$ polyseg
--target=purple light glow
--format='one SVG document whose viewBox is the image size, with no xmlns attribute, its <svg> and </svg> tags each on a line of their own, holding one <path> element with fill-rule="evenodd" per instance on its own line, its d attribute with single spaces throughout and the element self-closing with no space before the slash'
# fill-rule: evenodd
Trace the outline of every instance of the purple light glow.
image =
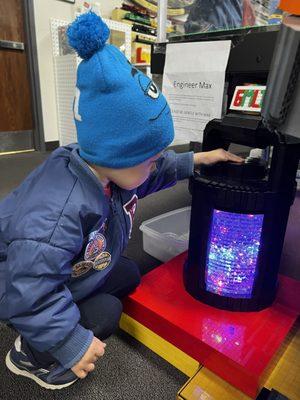
<svg viewBox="0 0 300 400">
<path fill-rule="evenodd" d="M 263 215 L 250 215 L 226 212 L 214 209 L 210 238 L 208 245 L 208 260 L 206 270 L 206 289 L 210 292 L 223 296 L 238 298 L 251 298 L 252 290 L 256 273 L 257 258 L 260 246 L 260 242 L 263 220 Z"/>
<path fill-rule="evenodd" d="M 240 361 L 242 357 L 244 348 L 244 339 L 246 327 L 241 325 L 233 324 L 230 322 L 227 323 L 221 322 L 212 318 L 204 318 L 203 322 L 202 331 L 202 340 L 211 347 L 228 356 L 236 361 Z"/>
</svg>

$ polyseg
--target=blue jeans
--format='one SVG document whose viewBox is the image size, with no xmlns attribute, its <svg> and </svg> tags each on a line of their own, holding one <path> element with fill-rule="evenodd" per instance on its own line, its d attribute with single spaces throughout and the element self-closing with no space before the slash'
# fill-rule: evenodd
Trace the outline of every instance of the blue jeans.
<svg viewBox="0 0 300 400">
<path fill-rule="evenodd" d="M 81 314 L 81 318 L 80 322 L 82 326 L 93 331 L 94 335 L 103 341 L 112 334 L 118 327 L 122 311 L 122 304 L 120 300 L 131 292 L 139 285 L 141 276 L 137 264 L 125 257 L 121 257 L 118 263 L 115 267 L 103 286 L 95 293 L 77 303 L 79 309 Z M 29 356 L 33 357 L 33 361 L 35 361 L 42 366 L 47 366 L 56 361 L 48 352 L 42 353 L 35 350 L 24 341 L 24 349 Z"/>
</svg>

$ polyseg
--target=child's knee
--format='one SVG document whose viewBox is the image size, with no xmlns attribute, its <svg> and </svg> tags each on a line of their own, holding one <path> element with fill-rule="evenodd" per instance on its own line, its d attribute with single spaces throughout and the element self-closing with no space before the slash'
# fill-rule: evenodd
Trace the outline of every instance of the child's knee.
<svg viewBox="0 0 300 400">
<path fill-rule="evenodd" d="M 140 283 L 141 281 L 141 274 L 138 265 L 134 262 L 132 262 L 131 267 L 128 272 L 129 276 L 128 282 L 133 291 Z"/>
<path fill-rule="evenodd" d="M 111 311 L 115 325 L 118 325 L 123 309 L 123 306 L 121 300 L 114 296 L 111 296 L 111 307 L 112 311 Z"/>
<path fill-rule="evenodd" d="M 118 329 L 119 323 L 123 309 L 122 302 L 118 298 L 113 296 L 107 295 L 109 298 L 108 311 L 105 316 L 103 314 L 103 321 L 99 326 L 94 328 L 94 335 L 103 340 L 111 335 Z"/>
</svg>

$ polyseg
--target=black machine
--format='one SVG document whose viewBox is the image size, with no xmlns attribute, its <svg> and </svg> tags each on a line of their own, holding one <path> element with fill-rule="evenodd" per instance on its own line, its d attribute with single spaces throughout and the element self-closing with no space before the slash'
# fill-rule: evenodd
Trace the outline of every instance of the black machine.
<svg viewBox="0 0 300 400">
<path fill-rule="evenodd" d="M 234 115 L 225 117 L 222 121 L 213 120 L 206 126 L 203 143 L 203 152 L 220 148 L 228 149 L 231 143 L 235 143 L 261 149 L 272 149 L 272 159 L 250 158 L 242 165 L 230 163 L 201 168 L 191 180 L 192 204 L 189 251 L 184 273 L 184 280 L 186 288 L 194 297 L 218 308 L 241 311 L 250 311 L 259 310 L 271 305 L 276 295 L 277 279 L 280 259 L 289 212 L 295 196 L 295 180 L 300 154 L 300 140 L 288 135 L 282 136 L 266 129 L 258 117 L 238 118 Z"/>
<path fill-rule="evenodd" d="M 297 17 L 287 17 L 280 30 L 255 30 L 249 35 L 231 35 L 227 33 L 220 37 L 206 36 L 203 40 L 231 39 L 233 44 L 226 73 L 227 93 L 229 100 L 233 95 L 234 87 L 247 83 L 268 84 L 261 116 L 239 114 L 228 111 L 222 120 L 214 120 L 208 123 L 204 132 L 202 150 L 207 151 L 222 148 L 228 150 L 233 145 L 241 145 L 248 149 L 261 149 L 251 153 L 244 164 L 224 163 L 201 168 L 190 181 L 190 190 L 193 196 L 190 229 L 189 252 L 184 268 L 184 282 L 186 289 L 193 297 L 215 307 L 235 311 L 255 311 L 263 309 L 271 305 L 276 295 L 278 271 L 289 211 L 296 193 L 296 185 L 295 181 L 300 155 L 300 80 L 299 76 L 300 64 L 300 24 Z M 161 73 L 164 60 L 163 45 L 153 49 L 153 73 Z M 191 147 L 194 151 L 199 148 L 199 144 L 193 143 Z"/>
<path fill-rule="evenodd" d="M 263 150 L 258 157 L 248 157 L 243 165 L 230 163 L 201 168 L 191 180 L 190 187 L 193 194 L 188 258 L 184 268 L 184 281 L 186 289 L 192 296 L 214 307 L 235 311 L 255 311 L 263 309 L 271 305 L 276 295 L 278 271 L 289 211 L 295 197 L 296 189 L 295 181 L 300 155 L 299 106 L 300 90 L 300 32 L 295 28 L 295 24 L 299 23 L 297 17 L 289 17 L 283 25 L 279 34 L 267 86 L 262 116 L 228 114 L 221 120 L 214 120 L 208 123 L 204 132 L 203 151 L 221 148 L 228 150 L 232 143 Z"/>
</svg>

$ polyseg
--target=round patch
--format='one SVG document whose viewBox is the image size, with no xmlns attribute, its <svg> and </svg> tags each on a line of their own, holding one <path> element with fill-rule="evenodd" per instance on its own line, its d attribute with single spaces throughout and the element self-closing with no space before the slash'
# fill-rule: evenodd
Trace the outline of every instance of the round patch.
<svg viewBox="0 0 300 400">
<path fill-rule="evenodd" d="M 101 253 L 105 250 L 106 246 L 106 240 L 104 236 L 100 233 L 96 233 L 93 238 L 87 245 L 85 251 L 84 259 L 87 260 L 93 260 Z"/>
<path fill-rule="evenodd" d="M 93 266 L 94 265 L 92 261 L 81 261 L 73 266 L 72 277 L 78 277 L 88 272 Z"/>
<path fill-rule="evenodd" d="M 105 251 L 98 255 L 95 260 L 93 267 L 94 269 L 99 271 L 104 269 L 108 267 L 111 261 L 111 254 Z"/>
</svg>

